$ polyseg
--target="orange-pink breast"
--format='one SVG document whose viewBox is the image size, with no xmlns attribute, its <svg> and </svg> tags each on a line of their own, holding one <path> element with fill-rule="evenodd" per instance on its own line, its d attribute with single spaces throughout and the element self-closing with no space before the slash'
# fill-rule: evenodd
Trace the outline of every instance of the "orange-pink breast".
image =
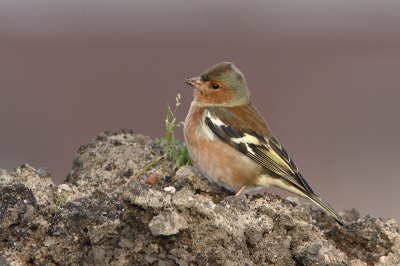
<svg viewBox="0 0 400 266">
<path fill-rule="evenodd" d="M 257 181 L 264 171 L 262 167 L 243 154 L 219 139 L 216 135 L 212 141 L 202 129 L 201 121 L 206 108 L 202 107 L 196 108 L 193 102 L 191 108 L 185 122 L 184 133 L 189 152 L 195 164 L 209 179 L 222 186 L 228 189 L 236 191 L 246 184 L 250 188 L 257 187 Z"/>
</svg>

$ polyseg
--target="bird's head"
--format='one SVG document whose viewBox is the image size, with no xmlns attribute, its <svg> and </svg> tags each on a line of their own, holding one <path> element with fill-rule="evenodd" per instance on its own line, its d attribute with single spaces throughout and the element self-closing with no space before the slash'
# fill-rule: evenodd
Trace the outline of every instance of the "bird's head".
<svg viewBox="0 0 400 266">
<path fill-rule="evenodd" d="M 233 63 L 223 62 L 213 66 L 204 72 L 200 77 L 186 78 L 185 82 L 196 89 L 195 94 L 195 101 L 203 106 L 211 105 L 233 106 L 249 102 L 249 91 L 247 87 L 245 79 L 242 73 L 235 67 Z"/>
</svg>

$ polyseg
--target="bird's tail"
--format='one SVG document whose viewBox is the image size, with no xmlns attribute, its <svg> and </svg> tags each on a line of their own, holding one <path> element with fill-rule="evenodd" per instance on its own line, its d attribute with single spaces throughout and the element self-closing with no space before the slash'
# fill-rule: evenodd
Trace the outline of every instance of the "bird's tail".
<svg viewBox="0 0 400 266">
<path fill-rule="evenodd" d="M 308 198 L 318 205 L 333 217 L 339 224 L 343 226 L 345 224 L 341 217 L 335 210 L 325 203 L 322 199 L 315 195 L 316 194 L 307 193 Z"/>
</svg>

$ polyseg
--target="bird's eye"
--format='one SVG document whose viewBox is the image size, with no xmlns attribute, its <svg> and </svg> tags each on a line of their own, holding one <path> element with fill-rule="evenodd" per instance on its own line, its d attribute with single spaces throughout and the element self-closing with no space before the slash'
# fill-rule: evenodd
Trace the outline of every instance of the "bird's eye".
<svg viewBox="0 0 400 266">
<path fill-rule="evenodd" d="M 218 89 L 219 88 L 219 84 L 213 84 L 212 87 L 214 89 Z"/>
</svg>

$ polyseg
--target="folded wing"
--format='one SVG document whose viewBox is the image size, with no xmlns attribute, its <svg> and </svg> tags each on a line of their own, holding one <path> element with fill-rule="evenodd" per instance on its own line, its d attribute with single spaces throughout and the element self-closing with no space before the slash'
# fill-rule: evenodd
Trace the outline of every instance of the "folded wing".
<svg viewBox="0 0 400 266">
<path fill-rule="evenodd" d="M 265 122 L 257 111 L 249 106 L 247 108 L 235 109 L 231 108 L 215 107 L 210 108 L 206 111 L 205 118 L 205 123 L 214 134 L 223 141 L 230 145 L 262 166 L 280 176 L 305 192 L 315 194 L 312 190 L 298 170 L 297 166 L 280 143 L 272 134 Z M 241 117 L 251 117 L 258 121 L 248 121 L 245 123 Z M 249 111 L 253 114 L 251 116 L 247 115 Z"/>
</svg>

